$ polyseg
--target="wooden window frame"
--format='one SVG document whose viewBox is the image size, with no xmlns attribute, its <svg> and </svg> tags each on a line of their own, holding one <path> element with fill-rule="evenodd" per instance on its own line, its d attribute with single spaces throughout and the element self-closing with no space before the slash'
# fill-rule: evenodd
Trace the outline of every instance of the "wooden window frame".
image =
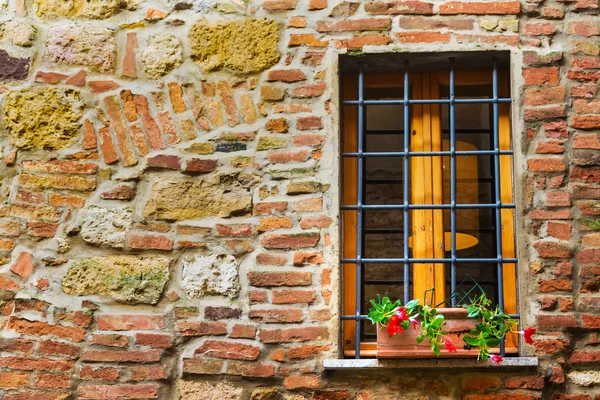
<svg viewBox="0 0 600 400">
<path fill-rule="evenodd" d="M 411 137 L 411 151 L 441 151 L 441 132 L 440 105 L 413 105 L 411 111 L 411 132 L 418 131 L 427 133 Z M 442 204 L 442 190 L 430 190 L 443 184 L 441 175 L 432 171 L 440 171 L 441 157 L 411 157 L 411 172 L 426 171 L 425 176 L 433 178 L 433 182 L 423 182 L 416 192 L 411 193 L 411 203 L 432 204 Z M 449 86 L 449 75 L 447 71 L 410 71 L 410 82 L 413 92 L 410 99 L 438 99 L 440 85 Z M 421 293 L 433 286 L 445 288 L 444 264 L 413 264 L 413 293 Z M 352 259 L 356 257 L 358 219 L 356 210 L 342 210 L 342 258 Z M 358 106 L 342 105 L 343 153 L 356 152 L 358 148 Z M 518 314 L 516 264 L 503 263 L 502 268 L 503 296 L 504 311 L 510 314 Z M 358 164 L 355 158 L 342 158 L 343 173 L 342 177 L 343 191 L 341 195 L 342 205 L 357 204 Z M 515 209 L 502 208 L 500 212 L 501 224 L 502 258 L 515 259 Z M 343 315 L 356 315 L 356 264 L 343 263 Z M 500 177 L 500 201 L 504 204 L 514 203 L 513 184 L 513 163 L 511 155 L 499 155 Z M 404 78 L 403 71 L 362 75 L 364 88 L 393 87 L 402 90 Z M 445 252 L 432 244 L 443 242 L 445 238 L 436 231 L 428 230 L 418 242 L 427 243 L 421 248 L 413 248 L 415 258 L 443 258 Z M 500 103 L 498 107 L 498 137 L 500 150 L 511 150 L 511 133 L 510 104 Z M 492 85 L 492 70 L 479 71 L 454 71 L 454 86 Z M 345 356 L 355 356 L 356 322 L 348 319 L 342 321 L 343 339 L 342 349 Z M 342 101 L 358 100 L 358 73 L 350 73 L 342 75 Z M 425 210 L 413 214 L 419 223 L 430 226 L 441 221 L 443 217 L 442 210 Z M 498 97 L 509 97 L 510 78 L 508 72 L 498 73 Z M 506 354 L 518 354 L 518 336 L 510 333 L 506 339 Z M 363 341 L 360 345 L 360 356 L 375 356 L 377 343 Z M 435 303 L 441 302 L 447 297 L 443 290 L 435 290 Z"/>
</svg>

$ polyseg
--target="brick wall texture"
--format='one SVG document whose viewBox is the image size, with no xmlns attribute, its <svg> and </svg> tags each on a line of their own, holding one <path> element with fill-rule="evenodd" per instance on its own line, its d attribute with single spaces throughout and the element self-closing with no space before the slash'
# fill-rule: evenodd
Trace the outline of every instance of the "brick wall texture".
<svg viewBox="0 0 600 400">
<path fill-rule="evenodd" d="M 317 0 L 0 0 L 0 397 L 6 400 L 106 399 L 341 399 L 600 400 L 600 235 L 590 222 L 600 215 L 600 102 L 597 92 L 600 75 L 600 23 L 597 0 L 457 1 L 427 0 L 349 1 Z M 339 357 L 339 99 L 337 72 L 340 53 L 430 52 L 505 49 L 512 57 L 516 182 L 519 189 L 520 302 L 524 325 L 538 328 L 533 345 L 523 345 L 522 356 L 539 356 L 540 368 L 451 370 L 323 372 L 322 359 Z"/>
</svg>

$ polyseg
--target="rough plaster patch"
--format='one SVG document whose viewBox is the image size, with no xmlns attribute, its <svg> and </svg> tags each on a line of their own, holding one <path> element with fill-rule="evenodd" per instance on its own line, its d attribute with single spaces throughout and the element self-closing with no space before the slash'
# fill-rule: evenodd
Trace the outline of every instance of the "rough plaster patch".
<svg viewBox="0 0 600 400">
<path fill-rule="evenodd" d="M 183 260 L 183 278 L 180 286 L 185 290 L 190 297 L 202 297 L 206 295 L 225 295 L 233 299 L 239 295 L 240 287 L 238 277 L 238 261 L 232 255 L 218 255 L 214 254 L 209 256 L 197 256 L 191 259 Z"/>
<path fill-rule="evenodd" d="M 243 74 L 260 72 L 276 64 L 281 56 L 278 47 L 278 38 L 277 25 L 275 21 L 265 19 L 261 20 L 247 19 L 240 21 L 212 23 L 202 20 L 196 22 L 190 29 L 189 38 L 192 51 L 191 57 L 202 65 L 205 70 L 210 71 L 224 69 Z"/>
<path fill-rule="evenodd" d="M 183 61 L 183 56 L 181 44 L 178 38 L 173 35 L 165 33 L 159 33 L 149 37 L 143 50 L 140 55 L 140 59 L 144 66 L 144 72 L 154 79 L 160 78 L 179 66 Z"/>
<path fill-rule="evenodd" d="M 71 89 L 37 87 L 12 91 L 8 94 L 3 111 L 3 118 L 12 142 L 17 147 L 21 148 L 56 149 L 68 146 L 73 138 L 80 133 L 80 120 L 83 114 L 83 103 L 79 91 Z"/>
<path fill-rule="evenodd" d="M 146 257 L 128 256 L 108 256 L 104 257 L 96 257 L 74 260 L 62 282 L 62 288 L 65 293 L 71 295 L 99 295 L 111 297 L 118 302 L 155 304 L 159 301 L 165 285 L 169 277 L 169 258 L 154 256 Z"/>
<path fill-rule="evenodd" d="M 215 386 L 207 382 L 187 381 L 181 380 L 179 383 L 179 392 L 181 400 L 238 400 L 242 398 L 243 390 L 241 387 L 236 387 L 231 384 L 223 382 L 219 382 Z"/>
<path fill-rule="evenodd" d="M 127 232 L 130 230 L 133 224 L 133 210 L 129 208 L 120 209 L 116 208 L 103 208 L 95 206 L 92 206 L 82 211 L 82 222 L 80 235 L 83 240 L 89 243 L 120 248 L 124 247 Z"/>
</svg>

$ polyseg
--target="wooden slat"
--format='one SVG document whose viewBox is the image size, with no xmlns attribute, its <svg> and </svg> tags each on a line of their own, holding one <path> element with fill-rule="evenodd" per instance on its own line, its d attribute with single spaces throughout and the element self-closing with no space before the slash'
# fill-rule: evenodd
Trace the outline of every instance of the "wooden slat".
<svg viewBox="0 0 600 400">
<path fill-rule="evenodd" d="M 518 312 L 517 303 L 517 294 L 516 290 L 517 286 L 516 264 L 503 264 L 504 311 L 513 314 Z M 514 258 L 516 254 L 515 251 L 515 242 L 514 209 L 501 209 L 501 218 L 502 256 L 506 258 Z M 513 174 L 512 157 L 509 155 L 499 155 L 500 167 L 500 192 L 501 202 L 505 204 L 513 203 Z M 499 144 L 500 150 L 511 150 L 511 137 L 510 104 L 499 104 Z M 499 75 L 499 95 L 503 97 L 509 97 L 509 80 L 506 74 Z M 518 347 L 518 338 L 516 334 L 507 335 L 506 347 Z"/>
<path fill-rule="evenodd" d="M 433 258 L 445 258 L 445 231 L 443 217 L 443 210 L 432 210 L 433 218 Z M 441 156 L 434 156 L 432 159 L 432 204 L 443 204 L 443 161 Z M 441 109 L 440 105 L 431 105 L 431 123 L 432 151 L 442 151 L 441 113 Z M 434 270 L 435 304 L 439 304 L 446 299 L 445 268 L 444 264 L 435 263 Z M 439 75 L 436 73 L 430 73 L 430 88 L 429 99 L 436 99 L 440 98 L 440 90 Z"/>
<path fill-rule="evenodd" d="M 356 205 L 358 192 L 358 163 L 356 158 L 343 158 L 343 184 L 342 205 Z M 343 152 L 356 152 L 358 148 L 358 106 L 344 106 L 343 113 Z M 356 258 L 357 220 L 357 210 L 344 210 L 342 214 L 343 220 L 343 258 Z M 356 264 L 343 264 L 344 282 L 344 295 L 343 299 L 344 315 L 354 315 L 356 308 Z M 343 100 L 358 100 L 358 75 L 353 74 L 344 76 L 343 87 Z M 355 337 L 355 321 L 343 321 L 343 328 L 344 349 L 354 349 Z"/>
</svg>

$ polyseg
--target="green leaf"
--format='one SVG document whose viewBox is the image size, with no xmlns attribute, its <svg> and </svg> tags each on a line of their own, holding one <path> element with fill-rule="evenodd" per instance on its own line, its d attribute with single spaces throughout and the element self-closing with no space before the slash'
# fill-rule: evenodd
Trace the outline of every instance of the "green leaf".
<svg viewBox="0 0 600 400">
<path fill-rule="evenodd" d="M 434 342 L 431 346 L 431 348 L 435 354 L 435 355 L 439 357 L 440 355 L 440 350 L 438 345 L 437 342 Z"/>
<path fill-rule="evenodd" d="M 500 343 L 500 339 L 494 337 L 486 340 L 486 345 L 489 347 L 495 347 L 499 345 Z"/>
<path fill-rule="evenodd" d="M 470 345 L 477 348 L 479 341 L 476 337 L 467 336 L 464 336 L 463 339 L 463 341 Z"/>
<path fill-rule="evenodd" d="M 416 337 L 416 339 L 417 344 L 418 344 L 422 343 L 424 339 L 424 335 L 422 334 Z"/>
<path fill-rule="evenodd" d="M 417 306 L 419 302 L 419 300 L 418 299 L 414 299 L 406 303 L 405 307 L 408 308 L 413 308 Z"/>
</svg>

